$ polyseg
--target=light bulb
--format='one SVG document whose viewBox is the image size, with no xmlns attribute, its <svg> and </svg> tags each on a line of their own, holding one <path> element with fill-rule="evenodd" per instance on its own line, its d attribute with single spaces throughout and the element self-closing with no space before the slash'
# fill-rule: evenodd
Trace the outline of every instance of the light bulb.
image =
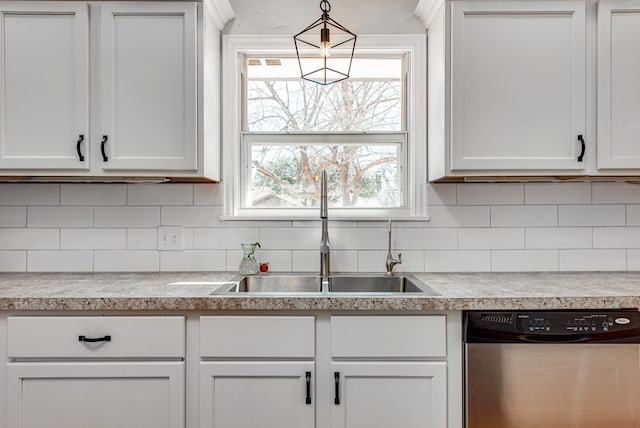
<svg viewBox="0 0 640 428">
<path fill-rule="evenodd" d="M 321 52 L 320 52 L 322 57 L 325 58 L 330 56 L 330 35 L 329 28 L 325 28 L 327 27 L 321 29 L 321 39 L 320 44 Z"/>
</svg>

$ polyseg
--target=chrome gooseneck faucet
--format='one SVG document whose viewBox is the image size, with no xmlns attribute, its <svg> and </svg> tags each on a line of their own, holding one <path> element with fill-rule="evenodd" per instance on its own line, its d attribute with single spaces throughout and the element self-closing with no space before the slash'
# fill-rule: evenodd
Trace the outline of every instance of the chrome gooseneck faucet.
<svg viewBox="0 0 640 428">
<path fill-rule="evenodd" d="M 328 233 L 328 192 L 327 175 L 326 170 L 322 170 L 320 177 L 320 217 L 322 230 L 320 248 L 320 273 L 322 290 L 326 291 L 330 291 L 331 282 L 330 265 L 330 249 Z"/>
<path fill-rule="evenodd" d="M 391 240 L 392 236 L 392 225 L 391 218 L 389 218 L 388 223 L 388 252 L 386 258 L 386 271 L 387 275 L 393 275 L 393 270 L 396 264 L 402 264 L 402 257 L 401 253 L 398 253 L 398 259 L 394 259 L 392 252 Z"/>
</svg>

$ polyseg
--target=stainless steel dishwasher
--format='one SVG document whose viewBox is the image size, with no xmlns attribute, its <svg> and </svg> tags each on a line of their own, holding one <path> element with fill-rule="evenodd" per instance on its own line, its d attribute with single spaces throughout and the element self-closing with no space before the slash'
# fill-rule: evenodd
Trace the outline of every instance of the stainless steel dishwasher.
<svg viewBox="0 0 640 428">
<path fill-rule="evenodd" d="M 634 310 L 622 311 L 589 310 L 585 311 L 470 311 L 465 313 L 465 416 L 467 428 L 640 428 L 640 313 Z"/>
</svg>

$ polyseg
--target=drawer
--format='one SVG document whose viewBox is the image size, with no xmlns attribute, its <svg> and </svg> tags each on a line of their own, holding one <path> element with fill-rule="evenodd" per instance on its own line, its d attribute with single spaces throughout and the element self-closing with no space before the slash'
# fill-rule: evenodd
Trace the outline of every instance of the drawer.
<svg viewBox="0 0 640 428">
<path fill-rule="evenodd" d="M 442 315 L 427 316 L 331 316 L 331 357 L 344 358 L 441 358 L 446 356 L 446 317 Z"/>
<path fill-rule="evenodd" d="M 200 353 L 202 357 L 223 358 L 313 358 L 315 354 L 315 320 L 313 316 L 213 316 L 200 318 Z"/>
<path fill-rule="evenodd" d="M 14 358 L 127 358 L 131 357 L 176 358 L 183 358 L 185 353 L 185 317 L 90 317 L 78 316 L 76 317 L 8 317 L 8 356 Z"/>
</svg>

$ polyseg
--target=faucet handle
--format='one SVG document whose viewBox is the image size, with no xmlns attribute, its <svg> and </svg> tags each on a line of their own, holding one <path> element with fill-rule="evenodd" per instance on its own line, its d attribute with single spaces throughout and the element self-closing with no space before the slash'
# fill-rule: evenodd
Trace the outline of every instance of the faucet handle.
<svg viewBox="0 0 640 428">
<path fill-rule="evenodd" d="M 398 257 L 397 264 L 402 264 L 402 253 L 398 253 Z"/>
</svg>

